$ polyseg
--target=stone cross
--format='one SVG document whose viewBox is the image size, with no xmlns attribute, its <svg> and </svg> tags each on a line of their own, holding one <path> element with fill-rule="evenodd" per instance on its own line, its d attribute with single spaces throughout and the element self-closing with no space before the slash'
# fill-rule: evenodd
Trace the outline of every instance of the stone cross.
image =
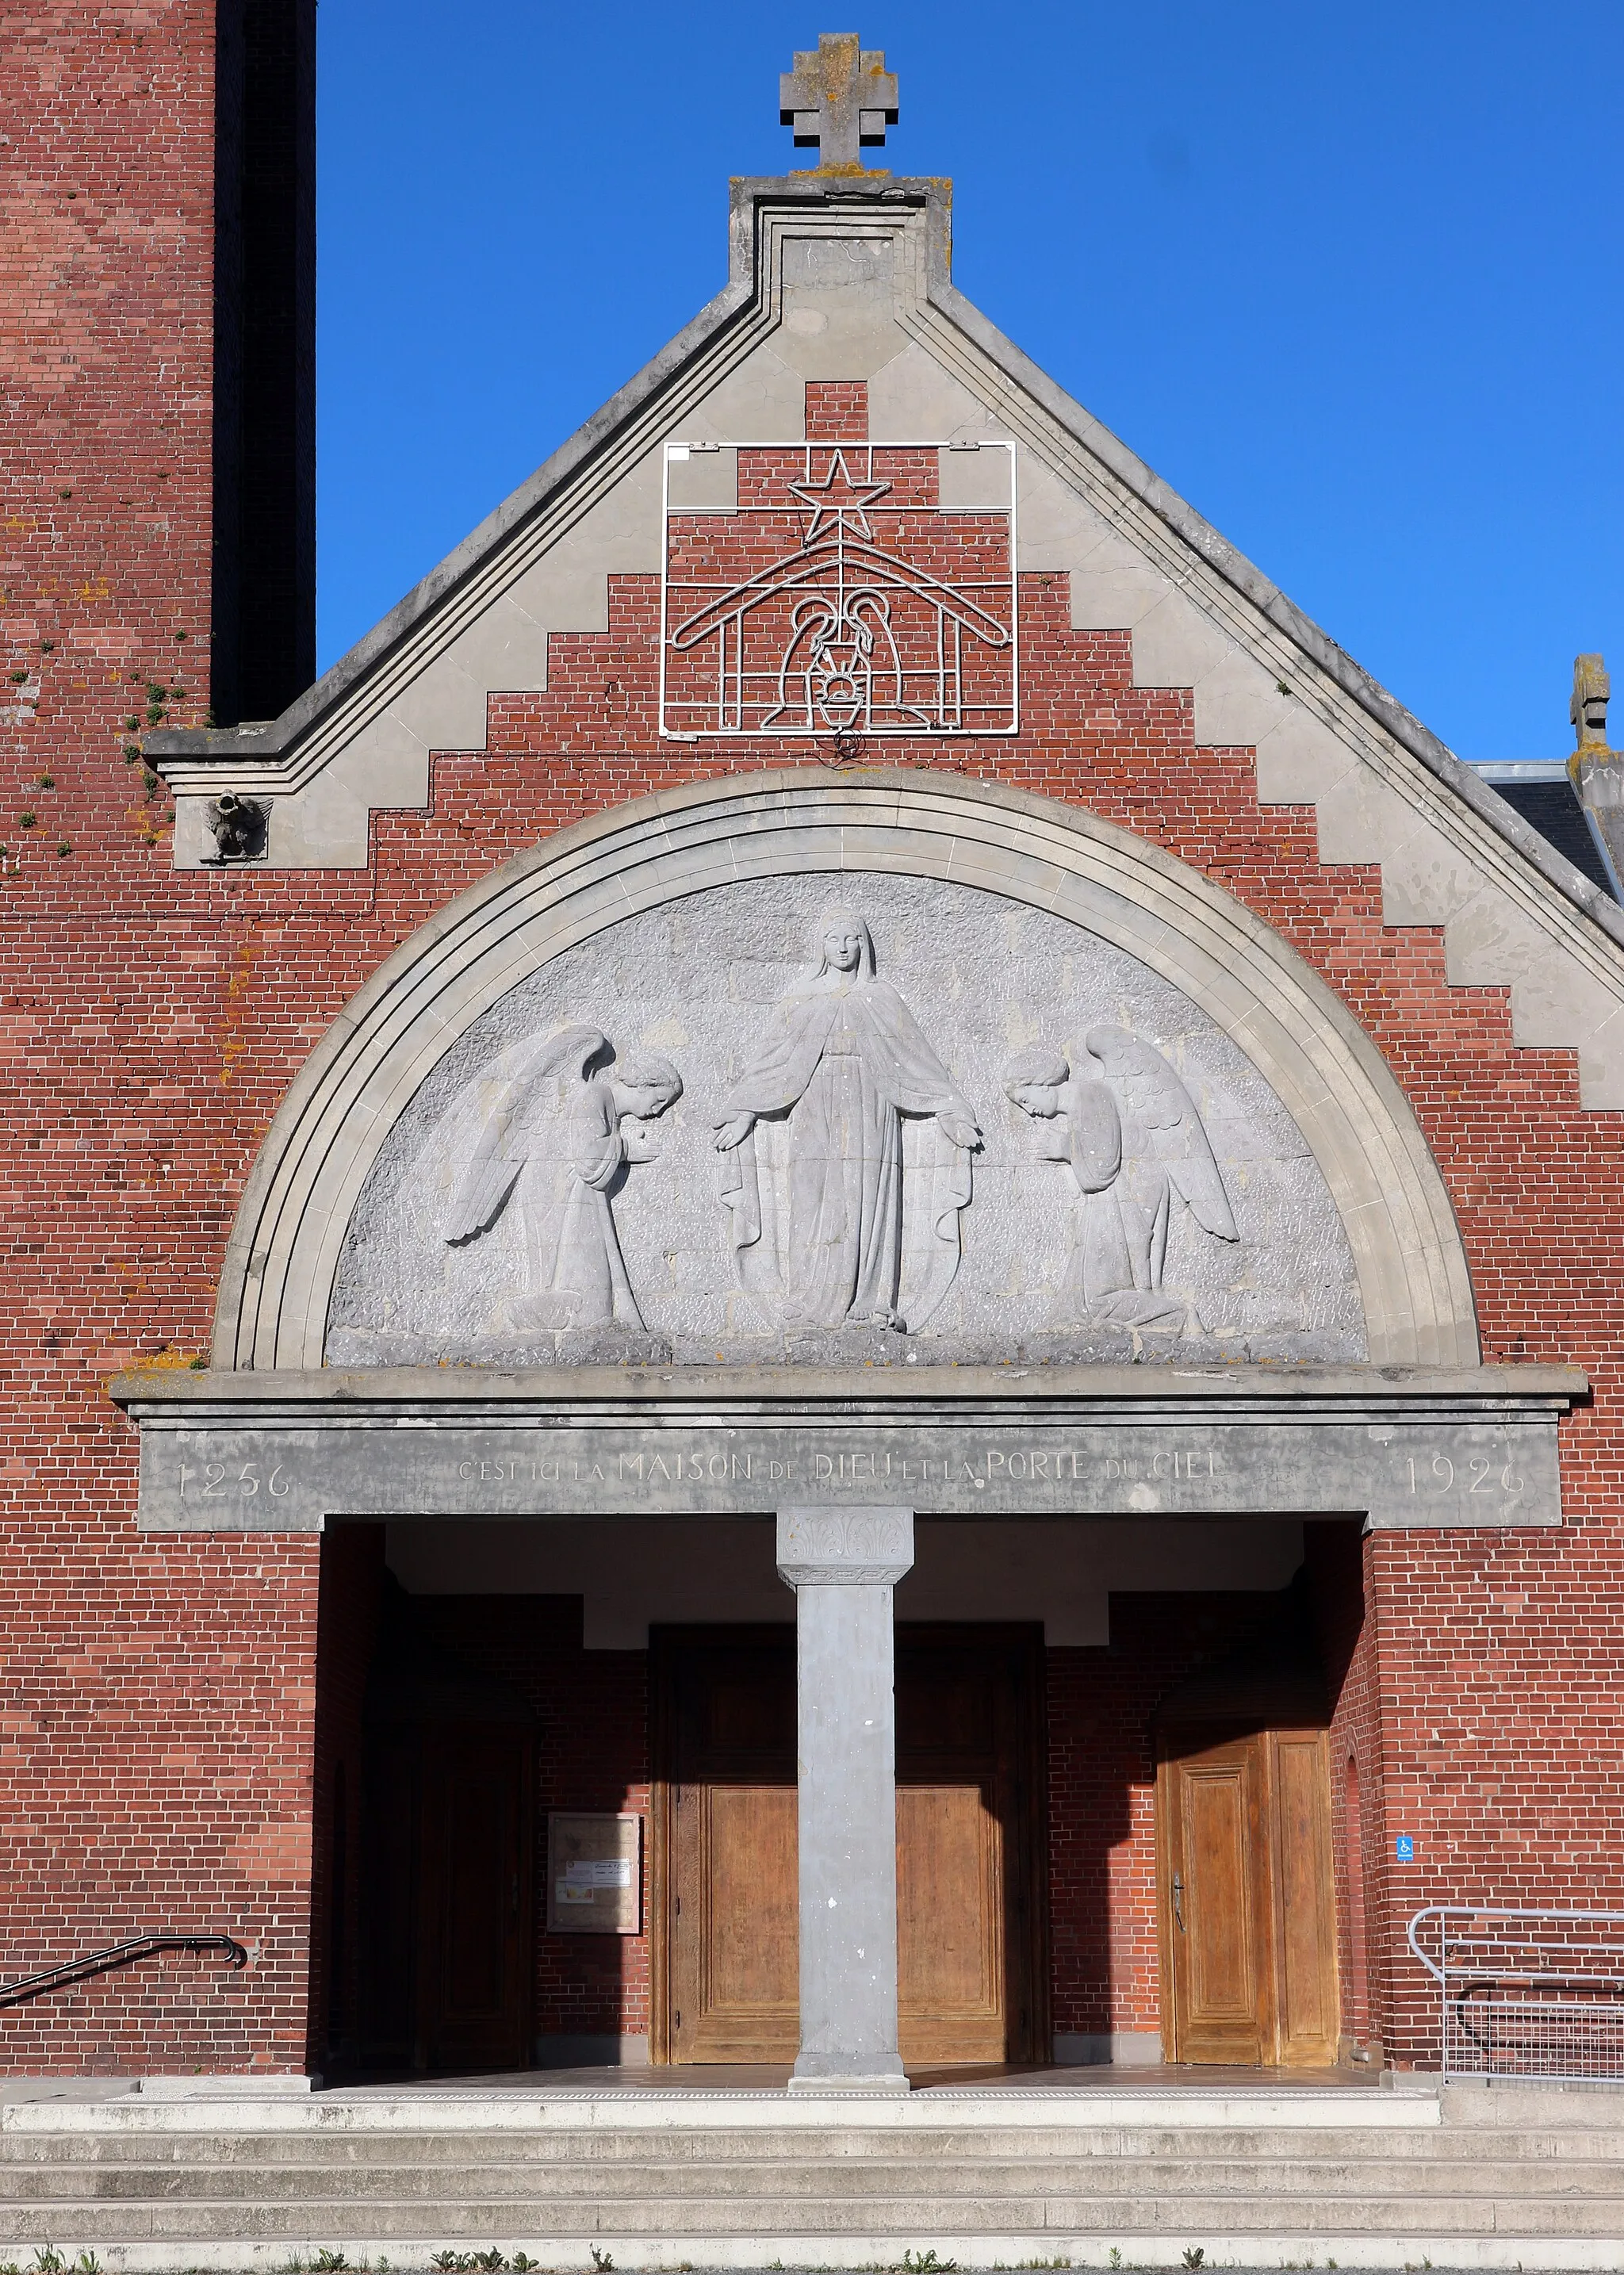
<svg viewBox="0 0 1624 2275">
<path fill-rule="evenodd" d="M 796 146 L 818 147 L 820 169 L 862 170 L 860 147 L 883 147 L 887 127 L 898 118 L 897 79 L 885 71 L 883 51 L 862 51 L 857 34 L 820 34 L 817 51 L 795 53 L 793 72 L 781 75 L 781 123 L 793 126 Z"/>
<path fill-rule="evenodd" d="M 1576 656 L 1575 663 L 1574 691 L 1569 710 L 1579 751 L 1606 750 L 1606 718 L 1611 684 L 1602 655 L 1591 654 Z"/>
</svg>

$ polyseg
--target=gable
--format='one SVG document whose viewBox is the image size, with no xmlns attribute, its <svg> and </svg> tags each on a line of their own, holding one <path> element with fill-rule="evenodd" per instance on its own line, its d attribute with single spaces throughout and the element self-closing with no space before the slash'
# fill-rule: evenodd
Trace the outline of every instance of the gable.
<svg viewBox="0 0 1624 2275">
<path fill-rule="evenodd" d="M 724 518 L 736 503 L 736 450 L 805 442 L 807 388 L 865 389 L 869 440 L 933 445 L 1013 444 L 1018 493 L 1017 569 L 1025 583 L 1060 582 L 1073 632 L 1122 635 L 1130 645 L 1132 685 L 1186 701 L 1197 744 L 1250 752 L 1263 805 L 1312 809 L 1321 863 L 1377 865 L 1387 923 L 1442 927 L 1451 985 L 1508 987 L 1517 1043 L 1575 1050 L 1586 1106 L 1624 1105 L 1624 916 L 1120 444 L 996 333 L 948 282 L 946 185 L 878 177 L 832 181 L 813 176 L 733 185 L 731 281 L 707 310 L 339 665 L 276 722 L 201 735 L 155 735 L 147 744 L 177 797 L 177 866 L 217 860 L 207 809 L 223 790 L 265 803 L 268 867 L 364 866 L 374 814 L 427 804 L 433 753 L 487 749 L 493 696 L 549 692 L 570 640 L 608 635 L 615 591 L 661 593 L 668 445 L 690 449 L 684 497 Z M 757 735 L 724 753 L 732 766 L 804 760 L 816 747 Z M 580 746 L 599 749 L 616 729 L 610 707 Z M 637 733 L 675 760 L 655 723 L 638 722 Z M 654 665 L 646 625 L 633 636 L 644 666 Z"/>
</svg>

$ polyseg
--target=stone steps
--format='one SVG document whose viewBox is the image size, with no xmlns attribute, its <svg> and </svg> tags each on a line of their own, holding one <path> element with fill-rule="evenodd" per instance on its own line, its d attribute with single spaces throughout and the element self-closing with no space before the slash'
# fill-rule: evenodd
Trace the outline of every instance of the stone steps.
<svg viewBox="0 0 1624 2275">
<path fill-rule="evenodd" d="M 917 2194 L 924 2159 L 810 2160 L 767 2166 L 753 2161 L 684 2165 L 653 2156 L 604 2169 L 531 2159 L 467 2165 L 455 2173 L 416 2164 L 238 2164 L 209 2171 L 162 2164 L 11 2168 L 0 2196 L 6 2205 L 133 2203 L 147 2200 L 245 2204 L 307 2203 L 328 2198 L 355 2203 L 444 2203 L 449 2197 L 512 2203 L 633 2202 L 656 2196 L 670 2203 L 732 2200 L 782 2203 L 837 2196 L 846 2202 L 882 2201 Z M 1464 2201 L 1514 2191 L 1520 2197 L 1624 2202 L 1624 2165 L 1501 2159 L 1489 2147 L 1466 2158 L 1421 2161 L 1303 2159 L 1283 2167 L 1280 2158 L 1099 2158 L 1093 2160 L 928 2158 L 930 2194 L 938 2201 L 984 2196 L 1003 2201 L 1040 2193 L 1091 2199 L 1176 2196 L 1194 2190 L 1230 2198 L 1278 2194 L 1282 2169 L 1289 2169 L 1294 2195 L 1340 2198 L 1378 2192 L 1392 2201 L 1411 2201 L 1441 2188 Z"/>
<path fill-rule="evenodd" d="M 1495 2130 L 1340 2134 L 1204 2129 L 1197 2135 L 1164 2128 L 1008 2135 L 931 2134 L 810 2140 L 805 2131 L 785 2136 L 671 2131 L 576 2135 L 548 2130 L 528 2136 L 411 2134 L 409 2152 L 400 2134 L 245 2136 L 193 2135 L 168 2139 L 128 2135 L 102 2140 L 0 2136 L 0 2196 L 9 2195 L 30 2170 L 126 2167 L 215 2172 L 239 2166 L 270 2174 L 283 2167 L 412 2168 L 431 2177 L 437 2167 L 461 2173 L 543 2162 L 553 2171 L 578 2171 L 585 2183 L 617 2165 L 639 2165 L 657 2157 L 661 2165 L 775 2170 L 797 2162 L 832 2164 L 855 2171 L 927 2153 L 939 2166 L 959 2161 L 1055 2167 L 1102 2160 L 1292 2161 L 1295 2169 L 1377 2159 L 1397 2165 L 1486 2162 L 1538 2166 L 1560 2161 L 1600 2167 L 1624 2164 L 1624 2134 L 1575 2135 Z"/>
<path fill-rule="evenodd" d="M 215 2247 L 198 2265 L 231 2265 L 242 2243 L 277 2243 L 281 2261 L 333 2245 L 419 2264 L 444 2244 L 536 2249 L 550 2241 L 612 2239 L 688 2246 L 684 2256 L 702 2265 L 705 2241 L 720 2237 L 753 2241 L 752 2260 L 820 2264 L 820 2239 L 890 2238 L 897 2248 L 930 2246 L 962 2257 L 965 2238 L 1022 2236 L 1061 2254 L 1068 2238 L 1095 2237 L 1109 2244 L 1135 2234 L 1178 2233 L 1204 2244 L 1212 2259 L 1234 2258 L 1235 2238 L 1318 2238 L 1327 2256 L 1341 2256 L 1340 2239 L 1372 2234 L 1408 2237 L 1448 2267 L 1450 2245 L 1484 2236 L 1505 2241 L 1586 2237 L 1614 2246 L 1624 2229 L 1619 2202 L 1552 2203 L 1508 2196 L 1489 2200 L 1445 2196 L 1244 2199 L 1201 2192 L 1082 2198 L 1036 2195 L 940 2199 L 925 2184 L 912 2194 L 854 2203 L 844 2196 L 742 2202 L 714 2196 L 700 2203 L 657 2196 L 595 2200 L 576 2211 L 550 2198 L 492 2203 L 475 2198 L 419 2204 L 361 2203 L 344 2196 L 255 2208 L 248 2219 L 239 2203 L 69 2204 L 5 2208 L 6 2249 L 19 2253 L 42 2244 L 94 2249 L 109 2264 L 132 2241 L 164 2241 Z M 787 2255 L 784 2238 L 804 2248 Z"/>
<path fill-rule="evenodd" d="M 202 2267 L 269 2271 L 325 2249 L 416 2270 L 443 2249 L 524 2249 L 548 2268 L 583 2270 L 594 2243 L 623 2268 L 893 2266 L 911 2249 L 976 2267 L 1025 2262 L 1179 2266 L 1185 2248 L 1201 2247 L 1209 2264 L 1574 2269 L 1616 2268 L 1624 2248 L 1624 2092 L 1450 2091 L 1446 2093 L 1197 2094 L 921 2094 L 904 2103 L 789 2105 L 774 2094 L 349 2095 L 166 2103 L 134 2096 L 88 2105 L 38 2102 L 0 2108 L 0 2259 L 26 2260 L 40 2247 L 94 2251 L 110 2275 Z"/>
</svg>

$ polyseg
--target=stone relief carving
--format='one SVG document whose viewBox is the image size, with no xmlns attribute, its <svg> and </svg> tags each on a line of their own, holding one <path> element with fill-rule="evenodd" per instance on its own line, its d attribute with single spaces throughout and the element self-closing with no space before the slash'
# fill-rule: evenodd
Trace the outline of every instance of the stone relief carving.
<svg viewBox="0 0 1624 2275">
<path fill-rule="evenodd" d="M 913 1567 L 915 1551 L 913 1511 L 902 1508 L 832 1510 L 791 1507 L 777 1512 L 776 1546 L 779 1576 L 791 1587 L 826 1585 L 868 1586 L 894 1585 Z"/>
<path fill-rule="evenodd" d="M 1198 1112 L 1177 1075 L 1154 1047 L 1125 1028 L 1100 1025 L 1087 1031 L 1084 1045 L 1103 1072 L 1071 1068 L 1063 1052 L 1039 1044 L 1016 1054 L 1003 1069 L 1009 1100 L 1040 1126 L 1039 1153 L 1068 1172 L 1069 1251 L 1053 1303 L 1056 1324 L 1076 1326 L 1096 1319 L 1142 1330 L 1203 1332 L 1189 1295 L 1166 1289 L 1164 1281 L 1170 1222 L 1175 1204 L 1187 1209 L 1205 1232 L 1230 1243 L 1240 1237 L 1217 1162 Z"/>
<path fill-rule="evenodd" d="M 715 1143 L 723 1162 L 721 1189 L 741 1288 L 777 1291 L 784 1326 L 835 1329 L 850 1319 L 882 1327 L 922 1328 L 945 1297 L 961 1262 L 960 1214 L 971 1201 L 971 1157 L 982 1138 L 973 1114 L 895 988 L 878 975 L 869 926 L 851 908 L 826 910 L 812 941 L 814 965 L 776 1004 L 747 1071 L 723 1103 Z M 756 1125 L 772 1116 L 789 1125 L 778 1242 L 764 1213 Z M 933 1122 L 933 1140 L 921 1179 L 903 1161 L 903 1117 Z M 923 1261 L 899 1310 L 905 1223 L 915 1219 L 909 1252 Z"/>
<path fill-rule="evenodd" d="M 351 1215 L 329 1318 L 329 1364 L 855 1364 L 1359 1359 L 1367 1348 L 1352 1256 L 1325 1181 L 1288 1114 L 1243 1051 L 1170 982 L 1074 922 L 972 886 L 875 873 L 832 881 L 817 875 L 729 881 L 619 920 L 550 961 L 473 1022 L 423 1084 L 384 1142 Z"/>
<path fill-rule="evenodd" d="M 509 1301 L 509 1316 L 517 1328 L 565 1329 L 606 1326 L 616 1319 L 646 1329 L 617 1237 L 612 1200 L 631 1163 L 654 1158 L 640 1125 L 664 1114 L 682 1093 L 681 1077 L 668 1060 L 648 1052 L 631 1054 L 612 1074 L 613 1046 L 598 1028 L 578 1024 L 567 1027 L 529 1053 L 496 1095 L 445 1223 L 444 1239 L 454 1247 L 478 1241 L 512 1201 L 523 1225 L 527 1291 Z"/>
</svg>

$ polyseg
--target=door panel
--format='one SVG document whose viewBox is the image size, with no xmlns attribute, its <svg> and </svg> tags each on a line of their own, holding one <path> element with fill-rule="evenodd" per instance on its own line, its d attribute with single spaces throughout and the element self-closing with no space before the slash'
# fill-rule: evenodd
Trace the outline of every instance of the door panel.
<svg viewBox="0 0 1624 2275">
<path fill-rule="evenodd" d="M 796 1903 L 797 1824 L 793 1788 L 755 1788 L 716 1786 L 705 1795 L 711 1903 L 708 1963 L 714 1995 L 721 2003 L 780 2009 L 795 1999 L 798 1939 Z"/>
<path fill-rule="evenodd" d="M 527 2060 L 526 1928 L 529 1913 L 525 1799 L 529 1749 L 523 1736 L 507 1731 L 470 1731 L 430 1740 L 425 1749 L 423 1790 L 423 1886 L 420 1999 L 427 2063 L 431 2069 L 522 2067 Z"/>
<path fill-rule="evenodd" d="M 897 1840 L 900 2047 L 906 2061 L 1003 2060 L 1006 2041 L 1001 1828 L 978 1785 L 898 1787 Z"/>
<path fill-rule="evenodd" d="M 798 2046 L 798 1912 L 793 1633 L 746 1632 L 679 1645 L 662 1653 L 668 1785 L 664 1821 L 669 1857 L 666 2055 L 676 2062 L 792 2061 Z"/>
<path fill-rule="evenodd" d="M 1184 1771 L 1186 1880 L 1191 2026 L 1254 2025 L 1258 2001 L 1258 1957 L 1250 1931 L 1252 1845 L 1245 1765 L 1234 1763 Z"/>
<path fill-rule="evenodd" d="M 899 2044 L 905 2063 L 928 2065 L 1030 2059 L 1038 2050 L 1044 2006 L 1039 1982 L 1041 1908 L 1031 1898 L 1043 1873 L 1031 1795 L 1040 1782 L 1032 1765 L 1041 1664 L 1037 1634 L 1005 1629 L 899 1627 L 896 1666 L 899 1984 Z"/>
<path fill-rule="evenodd" d="M 420 1892 L 420 1752 L 415 1733 L 370 1733 L 363 1769 L 359 2045 L 366 2064 L 381 2068 L 422 2067 L 425 2059 L 419 2039 L 416 2005 L 418 1918 Z"/>
<path fill-rule="evenodd" d="M 1272 1742 L 1279 1900 L 1279 2060 L 1287 2067 L 1331 2065 L 1337 2060 L 1340 2022 L 1330 1816 L 1328 1743 L 1323 1732 L 1274 1735 Z"/>
<path fill-rule="evenodd" d="M 363 1782 L 361 2039 L 364 2060 L 375 2067 L 482 2070 L 525 2067 L 529 2054 L 531 1749 L 527 1735 L 514 1728 L 476 1725 L 428 1731 L 408 1725 L 372 1734 Z"/>
<path fill-rule="evenodd" d="M 797 1822 L 795 1785 L 751 1787 L 710 1784 L 691 1772 L 676 1795 L 676 1918 L 673 1937 L 671 2060 L 679 2061 L 793 2060 L 797 2043 Z"/>
<path fill-rule="evenodd" d="M 1259 1763 L 1256 1741 L 1243 1740 L 1171 1765 L 1171 1942 L 1178 2020 L 1176 2060 L 1259 2065 L 1265 2058 L 1262 2038 L 1268 1989 L 1262 1976 L 1270 1952 L 1258 1915 Z"/>
</svg>

